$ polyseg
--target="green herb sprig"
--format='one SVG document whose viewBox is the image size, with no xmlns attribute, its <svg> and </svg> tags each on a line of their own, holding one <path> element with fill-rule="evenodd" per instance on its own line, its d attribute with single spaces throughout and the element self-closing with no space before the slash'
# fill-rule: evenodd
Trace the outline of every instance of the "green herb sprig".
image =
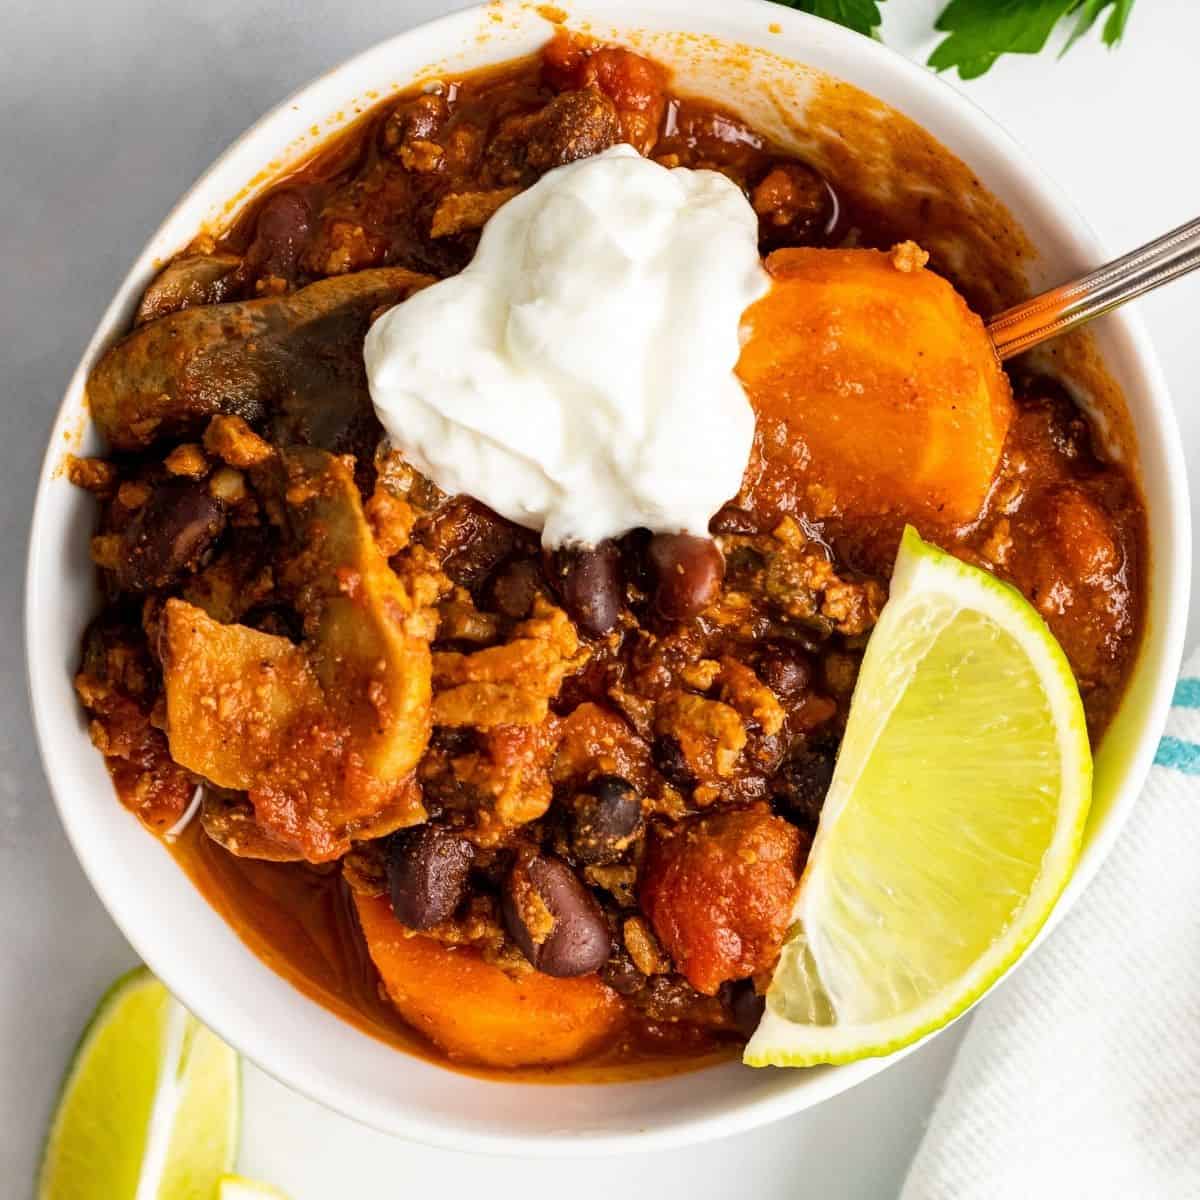
<svg viewBox="0 0 1200 1200">
<path fill-rule="evenodd" d="M 930 55 L 929 65 L 939 71 L 955 69 L 964 81 L 982 75 L 1005 53 L 1035 54 L 1043 50 L 1054 28 L 1064 21 L 1074 21 L 1064 52 L 1090 31 L 1102 15 L 1106 15 L 1101 32 L 1104 43 L 1112 48 L 1121 41 L 1136 0 L 950 0 L 935 24 L 935 30 L 946 35 Z M 877 37 L 882 18 L 880 6 L 885 0 L 778 0 L 784 4 L 843 25 L 865 35 Z"/>
</svg>

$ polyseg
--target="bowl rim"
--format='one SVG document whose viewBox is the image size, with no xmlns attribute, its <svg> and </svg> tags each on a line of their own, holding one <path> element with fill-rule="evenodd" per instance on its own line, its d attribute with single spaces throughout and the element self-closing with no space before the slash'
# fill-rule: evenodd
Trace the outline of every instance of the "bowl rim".
<svg viewBox="0 0 1200 1200">
<path fill-rule="evenodd" d="M 519 1155 L 560 1156 L 664 1149 L 744 1132 L 814 1106 L 871 1077 L 924 1044 L 925 1039 L 890 1056 L 835 1067 L 814 1078 L 797 1071 L 795 1083 L 720 1111 L 638 1132 L 562 1132 L 534 1135 L 459 1130 L 381 1105 L 367 1106 L 347 1100 L 335 1077 L 312 1077 L 301 1060 L 275 1052 L 259 1055 L 255 1029 L 229 1029 L 215 990 L 199 998 L 193 975 L 167 968 L 159 974 L 172 992 L 188 1001 L 202 1020 L 233 1045 L 257 1048 L 250 1058 L 285 1085 L 322 1104 L 390 1134 L 449 1149 Z M 48 511 L 47 495 L 66 449 L 56 435 L 125 302 L 124 295 L 143 260 L 190 199 L 208 190 L 224 164 L 323 81 L 342 76 L 362 61 L 420 33 L 450 41 L 477 28 L 480 14 L 497 7 L 496 0 L 421 23 L 363 49 L 294 91 L 236 138 L 174 204 L 124 274 L 84 350 L 56 412 L 35 495 L 26 568 L 24 628 L 28 693 L 44 773 L 70 844 L 92 887 L 132 947 L 156 971 L 158 933 L 115 914 L 106 879 L 111 867 L 91 852 L 52 762 L 48 732 L 55 715 L 39 694 L 46 664 L 39 652 L 35 620 L 41 589 L 39 529 Z M 1160 673 L 1155 679 L 1117 793 L 1068 886 L 1021 963 L 1061 919 L 1098 870 L 1140 794 L 1165 723 L 1182 654 L 1190 578 L 1190 510 L 1182 445 L 1162 370 L 1139 315 L 1126 309 L 1107 317 L 1125 339 L 1153 426 L 1159 431 L 1166 468 L 1168 545 L 1155 546 L 1154 581 L 1165 580 L 1167 625 L 1160 639 Z M 878 64 L 909 99 L 957 112 L 976 144 L 976 153 L 997 158 L 1003 170 L 1020 174 L 1036 202 L 1050 214 L 1060 236 L 1093 261 L 1107 261 L 1102 244 L 1065 193 L 1005 130 L 972 99 L 918 63 L 881 44 L 813 16 L 761 0 L 743 0 L 731 11 L 718 0 L 654 0 L 653 8 L 679 13 L 680 29 L 689 26 L 689 12 L 711 8 L 739 25 L 763 16 L 791 37 L 780 42 L 784 52 L 813 33 L 851 57 Z M 640 0 L 605 0 L 604 6 L 625 29 L 637 30 Z"/>
</svg>

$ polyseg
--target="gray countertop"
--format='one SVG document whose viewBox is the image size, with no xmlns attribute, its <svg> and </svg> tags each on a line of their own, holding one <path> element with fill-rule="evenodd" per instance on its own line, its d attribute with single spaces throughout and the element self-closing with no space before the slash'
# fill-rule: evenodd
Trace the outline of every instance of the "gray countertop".
<svg viewBox="0 0 1200 1200">
<path fill-rule="evenodd" d="M 23 6 L 8 0 L 0 52 L 0 260 L 6 267 L 0 290 L 0 489 L 0 544 L 11 559 L 0 590 L 0 791 L 0 1172 L 6 1195 L 25 1195 L 61 1070 L 98 994 L 133 958 L 75 864 L 54 813 L 34 745 L 25 692 L 20 606 L 29 510 L 47 428 L 65 383 L 108 298 L 153 227 L 203 168 L 256 117 L 315 74 L 385 36 L 455 6 L 446 0 L 264 2 L 111 0 L 103 5 L 48 0 Z M 1005 63 L 967 92 L 1011 129 L 1069 190 L 1112 248 L 1126 249 L 1195 215 L 1200 206 L 1200 166 L 1175 133 L 1182 114 L 1194 110 L 1198 90 L 1193 49 L 1200 40 L 1200 7 L 1178 0 L 1138 5 L 1126 47 L 1114 56 L 1088 44 L 1059 64 L 1048 57 Z M 623 1197 L 651 1196 L 682 1176 L 693 1196 L 883 1197 L 894 1194 L 954 1047 L 957 1031 L 936 1041 L 890 1071 L 814 1112 L 746 1137 L 682 1153 L 642 1157 L 618 1187 Z M 559 1165 L 465 1158 L 390 1141 L 311 1105 L 250 1070 L 244 1167 L 289 1189 L 295 1200 L 338 1200 L 368 1187 L 409 1190 L 435 1181 L 442 1196 L 468 1195 L 486 1184 L 493 1194 L 558 1195 L 567 1180 L 574 1197 L 611 1195 L 611 1175 Z M 1194 380 L 1200 371 L 1200 283 L 1192 279 L 1141 303 L 1175 392 L 1191 463 L 1200 439 Z M 886 36 L 914 54 L 929 49 L 915 34 L 940 6 L 936 0 L 891 0 Z"/>
</svg>

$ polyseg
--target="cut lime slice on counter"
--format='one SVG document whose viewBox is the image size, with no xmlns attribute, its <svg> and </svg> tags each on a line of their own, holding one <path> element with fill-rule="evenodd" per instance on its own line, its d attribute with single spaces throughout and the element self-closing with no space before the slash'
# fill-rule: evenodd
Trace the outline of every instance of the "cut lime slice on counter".
<svg viewBox="0 0 1200 1200">
<path fill-rule="evenodd" d="M 271 1186 L 234 1175 L 227 1175 L 221 1179 L 217 1200 L 288 1200 L 285 1193 Z"/>
<path fill-rule="evenodd" d="M 945 1025 L 967 1008 L 1022 954 L 1047 917 L 1076 864 L 1090 800 L 1092 763 L 1082 703 L 1067 659 L 1038 614 L 1015 589 L 923 542 L 911 527 L 904 536 L 886 605 L 864 656 L 836 769 L 801 886 L 791 930 L 772 981 L 762 1021 L 745 1049 L 744 1061 L 752 1066 L 842 1063 L 894 1051 Z"/>
<path fill-rule="evenodd" d="M 240 1076 L 237 1055 L 190 1015 L 147 970 L 140 968 L 119 979 L 101 1001 L 83 1035 L 65 1079 L 44 1152 L 37 1190 L 38 1200 L 215 1200 L 219 1178 L 231 1169 L 236 1153 L 240 1123 Z"/>
</svg>

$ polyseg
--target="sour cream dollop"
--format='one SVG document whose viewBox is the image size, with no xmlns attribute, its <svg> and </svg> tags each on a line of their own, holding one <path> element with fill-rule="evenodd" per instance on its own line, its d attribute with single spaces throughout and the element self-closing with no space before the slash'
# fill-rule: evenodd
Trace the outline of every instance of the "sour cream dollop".
<svg viewBox="0 0 1200 1200">
<path fill-rule="evenodd" d="M 758 219 L 740 188 L 718 172 L 663 167 L 623 145 L 554 170 L 500 208 L 484 228 L 476 254 L 464 272 L 424 289 L 382 316 L 368 331 L 364 352 L 372 401 L 392 444 L 446 492 L 468 494 L 522 526 L 542 531 L 544 545 L 593 544 L 635 528 L 706 535 L 710 517 L 738 490 L 751 451 L 755 415 L 734 371 L 740 349 L 739 318 L 769 287 L 757 250 Z"/>
</svg>

